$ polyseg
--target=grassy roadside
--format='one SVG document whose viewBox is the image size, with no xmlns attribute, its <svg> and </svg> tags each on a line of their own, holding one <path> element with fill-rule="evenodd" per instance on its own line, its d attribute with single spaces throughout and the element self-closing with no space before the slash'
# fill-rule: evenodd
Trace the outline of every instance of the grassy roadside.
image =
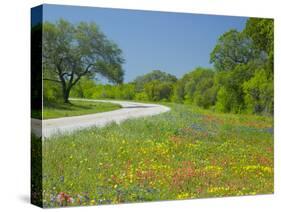
<svg viewBox="0 0 281 212">
<path fill-rule="evenodd" d="M 157 116 L 126 121 L 120 125 L 112 124 L 104 128 L 94 128 L 78 132 L 74 134 L 46 139 L 43 144 L 43 203 L 45 207 L 50 207 L 66 205 L 90 205 L 129 202 L 137 202 L 158 200 L 195 198 L 273 193 L 273 121 L 271 117 L 265 117 L 249 115 L 220 114 L 190 106 L 175 104 L 167 104 L 171 107 L 171 111 Z M 61 191 L 70 200 L 61 202 L 56 199 Z"/>
<path fill-rule="evenodd" d="M 100 102 L 79 101 L 70 101 L 70 104 L 60 103 L 48 103 L 44 105 L 43 110 L 43 119 L 48 119 L 55 118 L 72 116 L 76 116 L 104 112 L 114 110 L 121 108 L 121 106 L 117 104 Z M 36 113 L 33 113 L 33 118 L 36 118 Z"/>
</svg>

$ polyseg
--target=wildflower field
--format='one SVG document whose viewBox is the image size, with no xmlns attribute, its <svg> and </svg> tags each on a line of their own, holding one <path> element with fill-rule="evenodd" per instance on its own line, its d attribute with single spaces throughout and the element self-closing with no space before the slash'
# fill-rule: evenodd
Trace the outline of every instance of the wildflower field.
<svg viewBox="0 0 281 212">
<path fill-rule="evenodd" d="M 120 125 L 112 124 L 102 128 L 94 128 L 73 133 L 74 134 L 53 137 L 44 140 L 42 145 L 43 157 L 43 207 L 50 207 L 107 204 L 164 200 L 214 197 L 244 195 L 267 194 L 273 193 L 273 117 L 237 114 L 224 114 L 198 108 L 198 107 L 172 103 L 168 105 L 172 111 L 156 116 L 125 121 Z"/>
</svg>

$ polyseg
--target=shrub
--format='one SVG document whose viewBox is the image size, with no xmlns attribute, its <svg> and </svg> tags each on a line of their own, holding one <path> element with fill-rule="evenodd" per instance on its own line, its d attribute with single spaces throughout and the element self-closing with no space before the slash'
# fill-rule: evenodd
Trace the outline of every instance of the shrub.
<svg viewBox="0 0 281 212">
<path fill-rule="evenodd" d="M 257 70 L 254 76 L 248 81 L 244 82 L 243 87 L 243 89 L 245 93 L 245 100 L 247 108 L 250 113 L 273 113 L 273 82 L 267 79 L 266 72 L 264 69 L 261 69 Z"/>
</svg>

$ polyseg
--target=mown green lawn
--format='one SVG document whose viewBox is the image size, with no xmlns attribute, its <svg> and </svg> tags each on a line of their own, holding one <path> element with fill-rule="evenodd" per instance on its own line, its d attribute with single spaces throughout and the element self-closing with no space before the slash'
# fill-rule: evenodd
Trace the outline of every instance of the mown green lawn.
<svg viewBox="0 0 281 212">
<path fill-rule="evenodd" d="M 117 104 L 100 102 L 74 101 L 70 101 L 70 104 L 60 103 L 49 103 L 44 105 L 43 110 L 43 119 L 48 119 L 55 118 L 72 116 L 76 116 L 90 114 L 104 112 L 114 110 L 121 108 L 121 106 Z"/>
<path fill-rule="evenodd" d="M 45 207 L 53 207 L 69 205 L 89 205 L 160 200 L 198 198 L 243 195 L 266 194 L 273 193 L 273 117 L 266 117 L 250 115 L 221 114 L 210 111 L 200 109 L 196 107 L 177 104 L 168 104 L 171 108 L 170 112 L 151 117 L 125 121 L 120 125 L 112 124 L 104 128 L 95 128 L 78 132 L 68 135 L 46 139 L 43 143 L 43 203 Z"/>
</svg>

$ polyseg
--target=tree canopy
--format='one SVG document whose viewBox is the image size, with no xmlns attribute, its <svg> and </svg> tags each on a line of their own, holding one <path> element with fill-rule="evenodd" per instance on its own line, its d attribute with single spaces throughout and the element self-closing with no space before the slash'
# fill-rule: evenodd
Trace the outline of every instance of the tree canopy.
<svg viewBox="0 0 281 212">
<path fill-rule="evenodd" d="M 136 85 L 136 89 L 139 91 L 143 90 L 145 84 L 150 82 L 156 80 L 163 82 L 172 83 L 176 82 L 177 80 L 176 76 L 173 75 L 159 70 L 154 70 L 150 72 L 141 76 L 138 76 L 134 81 Z"/>
<path fill-rule="evenodd" d="M 180 79 L 175 87 L 174 92 L 174 100 L 178 102 L 184 102 L 190 104 L 194 103 L 205 108 L 207 108 L 214 104 L 215 100 L 215 96 L 216 92 L 214 88 L 214 71 L 211 69 L 198 67 L 194 70 L 186 74 Z"/>
<path fill-rule="evenodd" d="M 267 77 L 269 77 L 273 79 L 273 69 L 274 63 L 273 65 L 274 57 L 274 23 L 273 19 L 250 18 L 249 18 L 247 22 L 245 27 L 244 32 L 253 42 L 254 48 L 264 57 L 266 61 L 265 66 L 266 64 L 265 70 L 267 73 Z"/>
<path fill-rule="evenodd" d="M 124 60 L 122 57 L 122 52 L 115 43 L 107 39 L 95 23 L 88 23 L 82 22 L 76 25 L 70 23 L 62 19 L 55 23 L 45 22 L 43 26 L 43 80 L 55 82 L 60 84 L 62 91 L 64 102 L 68 103 L 69 93 L 73 86 L 77 84 L 80 79 L 84 76 L 88 76 L 92 77 L 99 73 L 110 81 L 114 83 L 122 83 L 124 72 L 122 69 L 122 64 Z"/>
<path fill-rule="evenodd" d="M 255 48 L 265 52 L 269 55 L 269 54 L 273 53 L 274 41 L 274 24 L 273 19 L 272 19 L 251 18 L 250 17 L 246 24 L 244 31 L 252 40 L 254 44 Z"/>
<path fill-rule="evenodd" d="M 230 71 L 234 69 L 236 65 L 242 64 L 246 64 L 255 57 L 255 49 L 251 47 L 253 46 L 252 41 L 245 36 L 245 34 L 241 33 L 236 30 L 232 29 L 225 33 L 218 39 L 218 43 L 217 44 L 214 48 L 210 55 L 210 62 L 213 63 L 216 70 L 221 71 Z"/>
</svg>

